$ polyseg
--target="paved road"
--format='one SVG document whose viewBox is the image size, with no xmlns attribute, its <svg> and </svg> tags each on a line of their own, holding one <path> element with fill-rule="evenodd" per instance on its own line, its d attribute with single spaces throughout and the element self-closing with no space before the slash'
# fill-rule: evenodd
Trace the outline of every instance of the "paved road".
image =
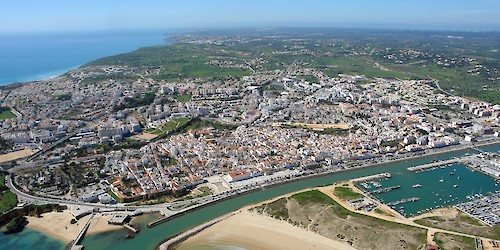
<svg viewBox="0 0 500 250">
<path fill-rule="evenodd" d="M 50 203 L 75 206 L 84 206 L 90 208 L 125 210 L 159 211 L 168 211 L 168 214 L 174 214 L 183 210 L 190 205 L 196 204 L 196 205 L 214 202 L 223 199 L 229 198 L 233 196 L 237 196 L 243 193 L 264 188 L 268 186 L 301 179 L 302 178 L 325 174 L 330 174 L 338 171 L 338 169 L 329 168 L 322 171 L 318 170 L 312 171 L 302 171 L 293 173 L 287 176 L 276 176 L 262 182 L 253 182 L 222 193 L 189 200 L 167 203 L 153 205 L 131 206 L 126 206 L 123 204 L 108 204 L 90 203 L 78 201 L 50 198 L 34 196 L 23 192 L 15 187 L 12 182 L 12 177 L 14 174 L 8 175 L 6 183 L 13 193 L 17 195 L 19 199 L 34 204 L 45 204 Z M 395 160 L 383 159 L 381 162 L 371 162 L 369 161 L 361 162 L 361 166 L 375 164 L 388 163 Z M 462 146 L 466 148 L 474 147 L 478 145 L 471 144 Z M 409 159 L 414 157 L 402 157 L 396 160 Z M 495 140 L 490 143 L 499 143 Z M 418 158 L 422 156 L 414 156 Z"/>
<path fill-rule="evenodd" d="M 451 93 L 441 88 L 438 81 L 435 81 L 435 82 L 437 89 L 446 94 L 452 96 L 456 96 Z"/>
</svg>

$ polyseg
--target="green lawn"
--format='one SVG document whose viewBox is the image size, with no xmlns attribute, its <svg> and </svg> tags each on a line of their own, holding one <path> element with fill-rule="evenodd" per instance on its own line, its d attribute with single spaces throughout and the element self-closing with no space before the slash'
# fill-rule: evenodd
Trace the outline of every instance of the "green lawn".
<svg viewBox="0 0 500 250">
<path fill-rule="evenodd" d="M 0 174 L 0 190 L 4 189 L 6 187 L 5 182 L 5 176 L 4 174 Z"/>
<path fill-rule="evenodd" d="M 108 190 L 108 194 L 118 202 L 121 202 L 121 200 L 115 193 L 110 190 L 109 192 Z"/>
<path fill-rule="evenodd" d="M 204 128 L 211 127 L 212 127 L 217 130 L 221 131 L 228 130 L 232 130 L 237 129 L 238 125 L 231 124 L 227 124 L 218 122 L 213 123 L 205 120 L 202 120 L 198 118 L 194 118 L 189 126 L 186 127 L 186 131 Z"/>
<path fill-rule="evenodd" d="M 177 160 L 173 157 L 168 157 L 168 165 L 177 165 Z"/>
<path fill-rule="evenodd" d="M 314 203 L 329 204 L 333 204 L 336 202 L 335 201 L 323 193 L 317 190 L 312 190 L 308 191 L 292 195 L 292 196 L 289 197 L 296 200 L 300 203 L 303 204 Z"/>
<path fill-rule="evenodd" d="M 191 95 L 187 94 L 183 95 L 179 95 L 175 96 L 175 99 L 180 102 L 187 102 L 191 100 Z"/>
<path fill-rule="evenodd" d="M 7 191 L 8 189 L 8 188 L 5 184 L 5 176 L 4 174 L 0 174 L 0 192 Z"/>
<path fill-rule="evenodd" d="M 319 80 L 316 76 L 310 75 L 306 75 L 302 76 L 299 76 L 310 83 L 317 84 L 319 84 Z"/>
<path fill-rule="evenodd" d="M 334 194 L 338 197 L 343 200 L 347 200 L 360 198 L 364 196 L 363 195 L 355 192 L 349 187 L 335 187 L 334 192 Z"/>
<path fill-rule="evenodd" d="M 14 118 L 17 116 L 9 110 L 10 111 L 2 111 L 0 114 L 0 120 L 8 119 L 13 118 Z"/>
<path fill-rule="evenodd" d="M 15 207 L 17 203 L 17 199 L 16 195 L 9 191 L 3 192 L 5 193 L 0 194 L 0 213 L 2 213 L 5 211 L 7 211 Z"/>
<path fill-rule="evenodd" d="M 174 119 L 163 124 L 159 127 L 155 129 L 150 129 L 146 130 L 147 132 L 160 136 L 162 136 L 177 128 L 181 127 L 188 123 L 191 119 L 192 118 L 176 118 L 178 119 Z"/>
</svg>

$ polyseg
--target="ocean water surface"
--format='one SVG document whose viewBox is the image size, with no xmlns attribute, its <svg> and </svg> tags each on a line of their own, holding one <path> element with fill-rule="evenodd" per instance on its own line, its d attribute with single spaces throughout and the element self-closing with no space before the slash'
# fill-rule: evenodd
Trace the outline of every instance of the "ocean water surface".
<svg viewBox="0 0 500 250">
<path fill-rule="evenodd" d="M 427 209 L 432 209 L 442 207 L 447 207 L 468 201 L 467 196 L 492 193 L 499 190 L 500 188 L 494 179 L 486 175 L 472 170 L 461 164 L 452 164 L 451 166 L 445 167 L 439 167 L 432 170 L 417 173 L 402 169 L 401 171 L 393 173 L 393 177 L 385 180 L 376 181 L 382 185 L 378 188 L 373 186 L 373 183 L 368 183 L 369 188 L 363 188 L 358 182 L 358 187 L 370 191 L 390 187 L 399 186 L 400 188 L 387 192 L 379 194 L 374 194 L 374 196 L 385 203 L 395 202 L 415 197 L 419 200 L 394 205 L 394 209 L 406 216 L 418 215 L 420 213 L 425 213 Z M 413 185 L 420 185 L 420 187 L 413 187 Z"/>
<path fill-rule="evenodd" d="M 0 250 L 25 250 L 38 249 L 63 250 L 65 246 L 63 242 L 50 237 L 42 233 L 32 229 L 25 227 L 23 231 L 15 234 L 5 235 L 2 233 L 0 233 Z"/>
<path fill-rule="evenodd" d="M 104 57 L 132 51 L 141 47 L 165 44 L 164 38 L 168 32 L 164 30 L 150 30 L 146 31 L 116 31 L 50 33 L 14 34 L 0 34 L 0 86 L 18 82 L 22 82 L 36 80 L 41 80 L 56 76 L 78 67 L 88 62 Z"/>
</svg>

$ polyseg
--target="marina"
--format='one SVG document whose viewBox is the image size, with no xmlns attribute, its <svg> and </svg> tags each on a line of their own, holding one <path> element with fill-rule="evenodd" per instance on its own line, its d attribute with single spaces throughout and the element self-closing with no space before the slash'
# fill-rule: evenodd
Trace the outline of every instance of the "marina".
<svg viewBox="0 0 500 250">
<path fill-rule="evenodd" d="M 246 205 L 255 203 L 292 192 L 315 186 L 325 185 L 344 180 L 362 179 L 368 176 L 383 173 L 389 173 L 393 178 L 378 180 L 382 186 L 402 185 L 400 189 L 387 193 L 376 195 L 383 197 L 387 202 L 396 201 L 408 197 L 420 197 L 420 200 L 410 203 L 400 205 L 404 208 L 404 212 L 408 213 L 420 211 L 429 211 L 437 206 L 449 206 L 466 201 L 466 196 L 471 194 L 472 190 L 479 190 L 479 183 L 484 183 L 482 192 L 486 193 L 498 189 L 493 180 L 487 176 L 477 173 L 468 178 L 468 173 L 475 173 L 464 167 L 458 167 L 455 176 L 449 176 L 449 169 L 437 169 L 437 173 L 433 171 L 418 173 L 407 171 L 407 167 L 429 163 L 433 160 L 445 160 L 473 153 L 473 150 L 460 150 L 437 155 L 383 164 L 376 167 L 344 171 L 330 175 L 307 179 L 273 187 L 262 191 L 242 195 L 192 212 L 159 225 L 153 228 L 148 228 L 144 223 L 143 230 L 135 238 L 123 241 L 124 232 L 109 232 L 86 236 L 82 242 L 87 249 L 104 249 L 108 250 L 132 248 L 141 249 L 155 249 L 157 245 L 165 239 L 171 237 L 205 222 L 236 210 Z M 459 186 L 452 192 L 460 192 L 456 197 L 450 198 L 448 193 L 441 192 L 438 185 L 447 185 L 438 181 L 442 175 L 445 180 L 452 179 L 456 181 L 458 176 L 461 176 Z M 500 145 L 484 147 L 484 151 L 496 152 L 500 151 Z M 411 183 L 421 183 L 423 188 L 412 188 Z M 445 204 L 442 198 L 455 199 L 453 202 Z M 156 216 L 147 222 L 150 222 L 158 218 Z M 439 197 L 443 201 L 438 203 Z M 406 207 L 407 204 L 411 204 L 411 207 Z M 435 195 L 441 193 L 441 197 Z M 411 211 L 412 206 L 416 208 Z"/>
<path fill-rule="evenodd" d="M 471 169 L 457 161 L 459 159 L 453 159 L 449 161 L 436 162 L 424 165 L 425 172 L 420 168 L 409 168 L 404 172 L 398 173 L 398 178 L 393 178 L 379 181 L 383 188 L 377 189 L 370 185 L 358 185 L 374 198 L 392 207 L 406 217 L 411 217 L 431 210 L 437 208 L 446 207 L 481 198 L 485 195 L 499 190 L 497 184 L 494 179 L 480 172 Z M 406 183 L 417 183 L 412 185 L 403 185 Z"/>
</svg>

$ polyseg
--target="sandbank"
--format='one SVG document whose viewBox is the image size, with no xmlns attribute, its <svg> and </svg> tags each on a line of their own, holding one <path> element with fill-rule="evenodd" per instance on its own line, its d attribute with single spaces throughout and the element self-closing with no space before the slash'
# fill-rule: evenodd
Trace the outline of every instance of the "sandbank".
<svg viewBox="0 0 500 250">
<path fill-rule="evenodd" d="M 189 249 L 194 246 L 219 245 L 231 245 L 248 249 L 304 249 L 355 250 L 355 248 L 343 243 L 318 235 L 303 228 L 297 227 L 292 225 L 287 222 L 278 220 L 253 212 L 247 210 L 243 210 L 233 216 L 214 225 L 193 236 L 180 244 L 176 249 L 180 250 Z"/>
</svg>

